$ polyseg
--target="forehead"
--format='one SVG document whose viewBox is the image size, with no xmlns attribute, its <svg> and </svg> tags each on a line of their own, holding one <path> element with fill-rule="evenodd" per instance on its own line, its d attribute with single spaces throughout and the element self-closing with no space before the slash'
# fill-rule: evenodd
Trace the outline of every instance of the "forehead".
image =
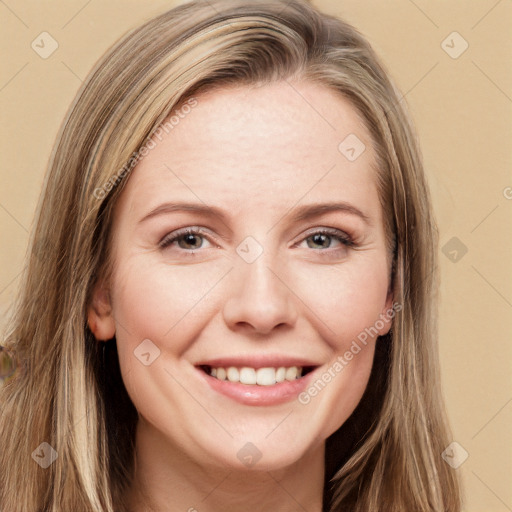
<svg viewBox="0 0 512 512">
<path fill-rule="evenodd" d="M 155 145 L 134 169 L 120 202 L 129 202 L 131 209 L 142 211 L 160 200 L 187 199 L 237 208 L 290 206 L 301 199 L 314 201 L 354 199 L 362 207 L 373 208 L 376 197 L 374 170 L 375 157 L 369 134 L 356 109 L 340 94 L 322 85 L 309 82 L 279 82 L 260 86 L 241 86 L 216 89 L 197 95 L 195 108 L 181 110 L 168 130 L 153 138 Z"/>
</svg>

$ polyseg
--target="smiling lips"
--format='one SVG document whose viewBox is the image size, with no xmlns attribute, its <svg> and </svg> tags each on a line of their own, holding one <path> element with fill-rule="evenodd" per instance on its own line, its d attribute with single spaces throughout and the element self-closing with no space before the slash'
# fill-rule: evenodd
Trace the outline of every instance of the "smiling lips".
<svg viewBox="0 0 512 512">
<path fill-rule="evenodd" d="M 243 404 L 257 406 L 274 405 L 294 400 L 307 385 L 320 365 L 309 359 L 282 354 L 266 354 L 256 355 L 250 355 L 231 357 L 222 357 L 199 361 L 195 366 L 207 386 L 214 391 L 235 400 Z"/>
<path fill-rule="evenodd" d="M 195 366 L 206 383 L 215 392 L 225 396 L 242 404 L 254 406 L 271 406 L 295 400 L 300 393 L 306 388 L 317 366 L 308 366 L 305 361 L 276 360 L 271 363 L 266 357 L 264 360 L 244 361 L 223 360 Z"/>
<path fill-rule="evenodd" d="M 260 368 L 244 367 L 239 368 L 232 366 L 226 368 L 222 367 L 215 367 L 207 366 L 202 368 L 211 376 L 219 380 L 245 384 L 246 385 L 271 386 L 286 381 L 293 381 L 302 376 L 303 367 L 297 366 L 286 367 L 282 366 L 278 367 L 264 367 Z"/>
</svg>

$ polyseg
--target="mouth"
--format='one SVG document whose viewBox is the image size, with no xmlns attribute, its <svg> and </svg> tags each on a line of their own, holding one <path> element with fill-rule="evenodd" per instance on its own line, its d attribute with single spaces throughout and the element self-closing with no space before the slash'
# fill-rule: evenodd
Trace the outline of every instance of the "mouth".
<svg viewBox="0 0 512 512">
<path fill-rule="evenodd" d="M 214 396 L 222 395 L 245 405 L 258 406 L 269 406 L 289 402 L 295 400 L 301 392 L 305 390 L 320 365 L 316 365 L 304 360 L 285 358 L 265 358 L 240 359 L 221 359 L 202 362 L 195 367 L 203 381 L 207 384 L 207 389 L 214 392 Z"/>
<path fill-rule="evenodd" d="M 209 376 L 221 381 L 226 381 L 234 383 L 239 383 L 249 386 L 273 386 L 286 381 L 291 382 L 304 377 L 314 370 L 316 366 L 290 366 L 266 367 L 256 368 L 245 366 L 240 367 L 232 366 L 227 367 L 206 365 L 200 365 L 199 368 Z"/>
</svg>

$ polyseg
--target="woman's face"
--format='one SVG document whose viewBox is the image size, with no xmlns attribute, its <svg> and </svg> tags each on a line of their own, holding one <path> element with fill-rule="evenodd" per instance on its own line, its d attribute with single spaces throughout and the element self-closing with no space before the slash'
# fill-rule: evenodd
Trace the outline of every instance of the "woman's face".
<svg viewBox="0 0 512 512">
<path fill-rule="evenodd" d="M 382 215 L 376 185 L 375 158 L 368 132 L 350 103 L 323 86 L 305 82 L 291 84 L 282 82 L 258 87 L 225 88 L 198 95 L 191 109 L 182 109 L 171 129 L 159 131 L 148 153 L 134 169 L 115 209 L 112 246 L 115 266 L 109 290 L 112 312 L 89 323 L 115 331 L 123 379 L 146 432 L 162 439 L 162 450 L 170 449 L 200 463 L 232 467 L 253 466 L 274 469 L 287 466 L 316 448 L 348 418 L 362 397 L 370 374 L 376 337 L 390 330 L 389 268 Z"/>
</svg>

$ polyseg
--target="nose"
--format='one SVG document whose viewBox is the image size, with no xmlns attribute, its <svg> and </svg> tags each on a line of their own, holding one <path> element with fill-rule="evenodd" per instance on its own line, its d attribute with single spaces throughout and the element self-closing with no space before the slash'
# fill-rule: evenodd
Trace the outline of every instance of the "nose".
<svg viewBox="0 0 512 512">
<path fill-rule="evenodd" d="M 240 268 L 235 269 L 232 278 L 234 282 L 232 292 L 224 304 L 223 313 L 224 320 L 230 329 L 237 331 L 245 330 L 249 333 L 257 333 L 263 335 L 269 334 L 273 329 L 293 326 L 297 319 L 297 311 L 295 305 L 294 296 L 287 282 L 268 266 L 268 261 L 262 256 L 252 263 L 240 262 Z"/>
</svg>

